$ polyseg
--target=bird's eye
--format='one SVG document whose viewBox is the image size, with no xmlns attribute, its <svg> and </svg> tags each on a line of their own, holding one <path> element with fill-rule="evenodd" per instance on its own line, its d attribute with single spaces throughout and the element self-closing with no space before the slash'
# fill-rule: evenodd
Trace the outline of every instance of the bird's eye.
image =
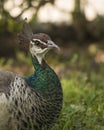
<svg viewBox="0 0 104 130">
<path fill-rule="evenodd" d="M 40 43 L 41 42 L 37 40 L 33 43 L 36 43 L 34 44 L 38 46 Z"/>
</svg>

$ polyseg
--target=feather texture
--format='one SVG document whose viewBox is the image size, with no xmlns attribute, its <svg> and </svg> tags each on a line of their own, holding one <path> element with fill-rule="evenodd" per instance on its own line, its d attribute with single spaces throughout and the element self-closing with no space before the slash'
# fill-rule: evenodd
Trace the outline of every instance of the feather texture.
<svg viewBox="0 0 104 130">
<path fill-rule="evenodd" d="M 1 78 L 2 80 L 2 86 L 0 94 L 1 94 L 0 99 L 0 107 L 0 116 L 2 116 L 3 121 L 2 125 L 0 119 L 0 130 L 1 130 L 4 126 L 5 130 L 10 130 L 7 128 L 14 128 L 14 130 L 32 130 L 32 126 L 33 127 L 37 130 L 42 130 L 40 129 L 45 128 L 45 130 L 50 129 L 52 126 L 56 121 L 56 120 L 59 116 L 62 106 L 62 91 L 60 82 L 57 76 L 53 70 L 43 61 L 43 65 L 40 65 L 36 57 L 33 59 L 33 63 L 36 69 L 35 73 L 28 77 L 22 77 L 13 73 L 4 71 L 0 71 L 0 75 L 2 75 L 7 78 L 3 82 L 3 77 Z M 4 117 L 6 117 L 6 121 L 5 119 Z M 8 82 L 7 83 L 7 84 L 4 83 Z M 3 102 L 2 100 L 3 97 Z M 30 124 L 32 123 L 33 125 Z"/>
</svg>

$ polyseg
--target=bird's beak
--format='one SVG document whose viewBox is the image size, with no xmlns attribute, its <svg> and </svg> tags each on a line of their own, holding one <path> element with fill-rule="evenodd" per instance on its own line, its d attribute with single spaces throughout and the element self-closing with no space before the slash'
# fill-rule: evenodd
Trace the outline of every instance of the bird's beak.
<svg viewBox="0 0 104 130">
<path fill-rule="evenodd" d="M 53 42 L 54 41 L 48 40 L 48 48 L 52 49 L 56 48 L 59 52 L 60 51 L 60 47 Z"/>
</svg>

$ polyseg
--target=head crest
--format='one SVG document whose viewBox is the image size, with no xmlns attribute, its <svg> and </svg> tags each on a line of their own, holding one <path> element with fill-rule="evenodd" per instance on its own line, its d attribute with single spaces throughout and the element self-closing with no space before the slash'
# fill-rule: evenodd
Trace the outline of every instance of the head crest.
<svg viewBox="0 0 104 130">
<path fill-rule="evenodd" d="M 26 43 L 29 43 L 33 36 L 33 32 L 32 31 L 27 23 L 27 19 L 25 18 L 22 22 L 22 29 L 18 34 L 19 43 L 24 43 L 22 44 Z"/>
</svg>

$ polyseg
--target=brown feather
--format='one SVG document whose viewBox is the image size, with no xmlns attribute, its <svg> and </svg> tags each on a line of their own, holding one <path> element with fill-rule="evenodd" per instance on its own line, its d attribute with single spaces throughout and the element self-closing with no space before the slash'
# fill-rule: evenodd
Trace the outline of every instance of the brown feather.
<svg viewBox="0 0 104 130">
<path fill-rule="evenodd" d="M 39 34 L 34 34 L 33 37 L 33 39 L 38 39 L 46 43 L 47 43 L 48 40 L 51 40 L 50 36 L 44 33 L 37 33 Z"/>
</svg>

